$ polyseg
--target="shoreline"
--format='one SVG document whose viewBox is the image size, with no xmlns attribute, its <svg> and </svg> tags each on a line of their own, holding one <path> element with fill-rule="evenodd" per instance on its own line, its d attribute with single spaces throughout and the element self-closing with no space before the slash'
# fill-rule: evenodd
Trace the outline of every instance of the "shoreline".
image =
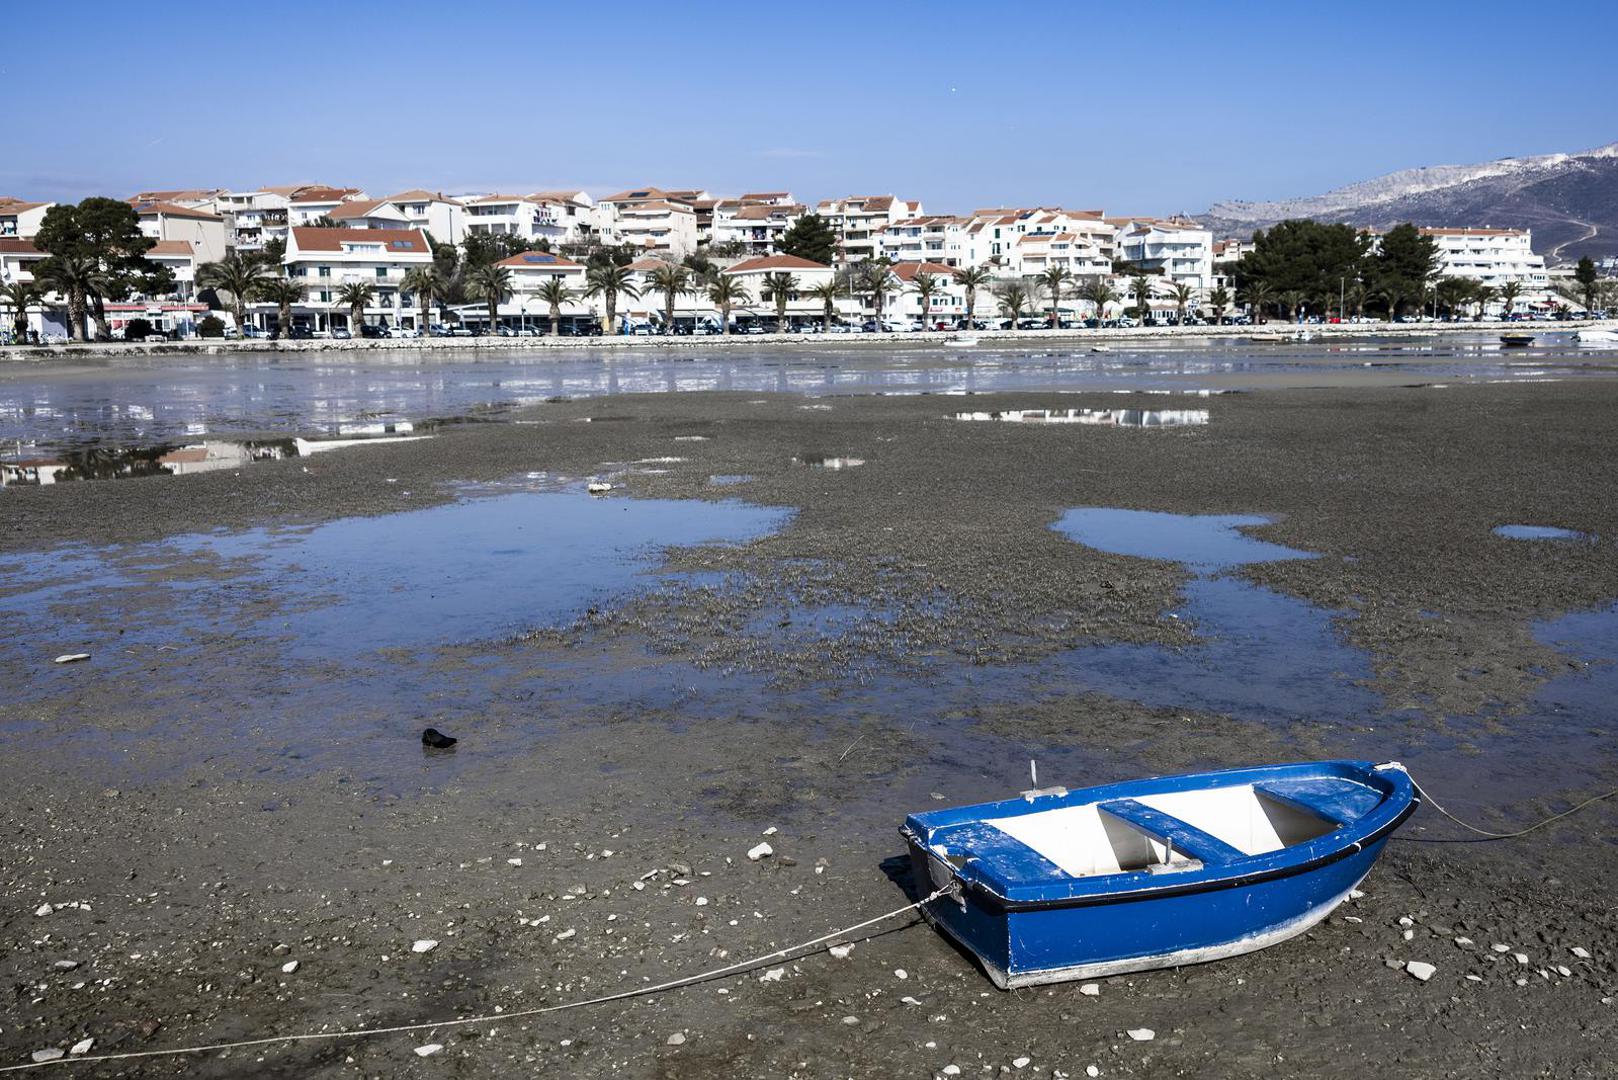
<svg viewBox="0 0 1618 1080">
<path fill-rule="evenodd" d="M 767 345 L 801 345 L 834 342 L 839 346 L 938 345 L 964 335 L 956 331 L 915 331 L 871 334 L 776 333 L 720 336 L 512 337 L 454 337 L 393 339 L 243 340 L 204 339 L 182 342 L 138 343 L 100 342 L 0 348 L 0 364 L 76 359 L 124 359 L 175 355 L 202 356 L 257 352 L 284 353 L 400 351 L 595 349 L 702 349 Z M 1510 331 L 1534 334 L 1566 333 L 1587 328 L 1618 329 L 1618 320 L 1579 319 L 1545 324 L 1495 320 L 1465 323 L 1419 323 L 1295 324 L 1276 321 L 1253 326 L 1136 327 L 1071 330 L 1002 330 L 973 332 L 982 345 L 1103 342 L 1110 343 L 1233 340 L 1278 334 L 1282 342 L 1299 332 L 1334 339 L 1445 336 Z"/>
</svg>

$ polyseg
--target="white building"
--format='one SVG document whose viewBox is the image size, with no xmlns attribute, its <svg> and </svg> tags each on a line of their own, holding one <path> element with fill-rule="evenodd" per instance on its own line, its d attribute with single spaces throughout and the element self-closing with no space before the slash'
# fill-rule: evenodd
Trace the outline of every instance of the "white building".
<svg viewBox="0 0 1618 1080">
<path fill-rule="evenodd" d="M 809 294 L 811 290 L 824 283 L 838 280 L 835 267 L 794 256 L 777 254 L 745 260 L 721 272 L 728 277 L 741 280 L 752 298 L 745 310 L 733 311 L 733 318 L 749 317 L 760 320 L 772 330 L 777 312 L 776 302 L 766 286 L 770 275 L 782 273 L 791 274 L 795 286 L 788 292 L 787 314 L 792 323 L 820 322 L 824 314 L 824 302 Z M 858 312 L 857 300 L 846 296 L 838 299 L 835 305 L 836 316 L 845 320 Z"/>
<path fill-rule="evenodd" d="M 551 307 L 538 296 L 540 290 L 548 281 L 560 279 L 572 294 L 572 299 L 561 307 L 560 314 L 564 317 L 594 316 L 593 308 L 582 296 L 586 283 L 586 267 L 582 264 L 553 253 L 535 250 L 521 253 L 499 261 L 497 265 L 509 270 L 512 283 L 512 295 L 498 306 L 502 320 L 535 327 L 547 326 Z"/>
<path fill-rule="evenodd" d="M 496 193 L 469 198 L 464 201 L 467 235 L 487 235 L 514 236 L 526 242 L 545 241 L 554 245 L 562 243 L 567 235 L 567 226 L 559 209 L 555 204 L 535 196 Z"/>
<path fill-rule="evenodd" d="M 292 227 L 283 264 L 288 277 L 306 287 L 306 298 L 297 310 L 310 314 L 315 331 L 347 325 L 349 308 L 337 298 L 343 285 L 360 281 L 375 287 L 372 302 L 365 309 L 366 321 L 385 321 L 397 325 L 413 323 L 415 308 L 400 286 L 405 274 L 411 267 L 432 265 L 433 256 L 425 234 L 419 229 L 400 230 Z M 274 305 L 257 305 L 257 314 L 274 313 Z"/>
<path fill-rule="evenodd" d="M 744 257 L 756 257 L 776 253 L 786 232 L 807 211 L 805 206 L 791 202 L 789 193 L 769 193 L 762 195 L 746 196 L 738 200 L 719 200 L 714 207 L 709 241 L 715 245 L 737 245 Z M 751 198 L 774 200 L 779 195 L 789 201 L 747 201 Z"/>
<path fill-rule="evenodd" d="M 219 192 L 213 200 L 212 209 L 224 217 L 231 234 L 231 246 L 244 253 L 260 251 L 271 240 L 287 241 L 291 225 L 306 225 L 321 214 L 335 208 L 343 200 L 326 198 L 331 192 L 350 192 L 359 194 L 357 189 L 304 184 L 299 185 L 273 186 L 249 190 Z M 295 200 L 299 202 L 299 210 L 295 215 L 291 209 Z"/>
<path fill-rule="evenodd" d="M 1215 284 L 1212 232 L 1194 221 L 1179 218 L 1165 219 L 1134 217 L 1109 219 L 1120 226 L 1119 257 L 1150 273 L 1160 275 L 1163 281 L 1175 285 L 1187 285 L 1196 291 L 1199 301 Z"/>
<path fill-rule="evenodd" d="M 962 248 L 960 237 L 969 220 L 951 215 L 919 215 L 883 226 L 877 234 L 877 254 L 897 263 L 927 261 L 955 266 L 960 264 Z"/>
<path fill-rule="evenodd" d="M 951 326 L 966 318 L 966 292 L 955 277 L 955 268 L 940 262 L 902 262 L 891 268 L 897 291 L 886 298 L 883 316 L 911 320 L 931 329 L 941 322 Z M 929 275 L 938 287 L 924 306 L 923 297 L 915 291 L 917 278 L 923 274 Z M 977 316 L 981 318 L 992 313 L 992 297 L 987 289 L 978 289 Z"/>
<path fill-rule="evenodd" d="M 564 228 L 564 243 L 581 243 L 591 241 L 604 231 L 602 212 L 593 198 L 584 190 L 549 190 L 532 193 L 529 197 L 552 206 Z"/>
<path fill-rule="evenodd" d="M 308 186 L 298 190 L 288 201 L 289 222 L 292 227 L 309 226 L 324 217 L 330 217 L 333 211 L 346 202 L 354 200 L 364 200 L 369 198 L 361 189 L 314 186 Z"/>
<path fill-rule="evenodd" d="M 220 215 L 167 202 L 138 203 L 134 207 L 142 234 L 159 242 L 184 242 L 197 262 L 211 262 L 223 259 L 229 251 L 230 235 L 226 222 Z M 170 252 L 179 250 L 171 247 Z"/>
<path fill-rule="evenodd" d="M 1551 282 L 1543 258 L 1532 251 L 1530 230 L 1475 228 L 1421 228 L 1422 235 L 1430 237 L 1437 243 L 1440 262 L 1439 276 L 1467 279 L 1495 289 L 1497 293 L 1508 282 L 1515 282 L 1521 291 L 1514 304 L 1514 310 L 1525 310 L 1532 305 L 1544 305 L 1550 301 L 1549 289 Z M 1505 304 L 1499 299 L 1487 306 L 1490 313 L 1503 311 Z"/>
<path fill-rule="evenodd" d="M 396 208 L 403 215 L 404 227 L 425 230 L 433 240 L 441 243 L 459 244 L 465 234 L 465 211 L 461 202 L 440 192 L 432 192 L 421 189 L 412 189 L 386 196 L 384 201 Z"/>
<path fill-rule="evenodd" d="M 631 245 L 649 252 L 665 253 L 680 257 L 695 251 L 699 245 L 695 210 L 687 203 L 653 200 L 615 207 L 611 236 L 614 242 Z"/>
<path fill-rule="evenodd" d="M 13 198 L 0 197 L 0 238 L 30 239 L 37 234 L 46 212 L 56 204 L 49 202 L 31 202 Z"/>
<path fill-rule="evenodd" d="M 818 204 L 817 213 L 826 220 L 839 237 L 839 262 L 846 265 L 878 257 L 881 253 L 880 237 L 887 228 L 901 221 L 922 215 L 923 209 L 920 200 L 902 200 L 890 195 L 850 196 L 841 199 L 823 200 Z"/>
</svg>

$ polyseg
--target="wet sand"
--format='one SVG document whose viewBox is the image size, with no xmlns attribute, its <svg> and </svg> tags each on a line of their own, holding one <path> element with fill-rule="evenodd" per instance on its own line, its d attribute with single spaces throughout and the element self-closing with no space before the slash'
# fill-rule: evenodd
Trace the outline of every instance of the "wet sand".
<svg viewBox="0 0 1618 1080">
<path fill-rule="evenodd" d="M 155 565 L 152 587 L 181 574 L 228 618 L 216 634 L 126 650 L 117 679 L 95 669 L 119 649 L 112 627 L 88 664 L 41 672 L 65 641 L 12 641 L 0 671 L 22 694 L 0 706 L 6 741 L 0 968 L 15 991 L 0 1031 L 0 1060 L 94 1036 L 99 1051 L 537 1007 L 717 967 L 900 906 L 908 895 L 895 828 L 909 810 L 1015 792 L 1037 756 L 1042 780 L 1076 786 L 1158 771 L 1340 753 L 1407 760 L 1449 808 L 1494 829 L 1540 817 L 1618 783 L 1611 713 L 1576 714 L 1576 730 L 1536 711 L 1536 692 L 1574 663 L 1533 636 L 1535 623 L 1618 599 L 1618 501 L 1611 496 L 1618 386 L 1590 381 L 1502 386 L 1288 390 L 1207 399 L 1208 425 L 1158 430 L 951 421 L 957 409 L 1162 407 L 1157 395 L 1010 394 L 898 398 L 733 394 L 639 395 L 543 404 L 502 423 L 444 427 L 435 439 L 202 475 L 6 490 L 0 550 L 48 569 L 58 544 L 136 544 L 194 532 L 382 515 L 444 501 L 464 482 L 611 475 L 619 498 L 739 499 L 795 511 L 791 525 L 756 542 L 671 551 L 671 569 L 730 575 L 725 588 L 656 589 L 535 633 L 366 664 L 388 707 L 368 708 L 346 666 L 291 659 L 229 619 L 280 602 L 215 564 Z M 1024 1074 L 1311 1076 L 1375 1069 L 1394 1076 L 1603 1076 L 1615 1027 L 1614 808 L 1603 805 L 1521 842 L 1419 843 L 1463 834 L 1424 811 L 1389 849 L 1357 900 L 1300 940 L 1218 965 L 1105 979 L 1096 998 L 1071 986 L 1004 994 L 925 926 L 874 934 L 843 961 L 820 954 L 789 964 L 779 983 L 746 976 L 589 1010 L 412 1035 L 81 1072 L 102 1076 L 707 1075 L 994 1075 L 1026 1055 Z M 1076 505 L 1274 517 L 1253 534 L 1321 557 L 1243 567 L 1241 579 L 1323 606 L 1372 664 L 1378 711 L 1345 722 L 1243 718 L 1098 694 L 1047 664 L 1080 644 L 1192 645 L 1198 629 L 1169 616 L 1188 586 L 1184 567 L 1081 548 L 1048 527 Z M 846 633 L 760 621 L 760 616 L 844 606 L 886 613 Z M 1490 532 L 1505 523 L 1556 524 L 1596 535 L 1595 543 L 1513 542 Z M 453 753 L 426 755 L 414 739 L 430 723 L 463 737 Z M 1439 966 L 1426 984 L 1388 965 L 1406 959 Z M 750 863 L 744 855 L 771 826 L 775 858 Z M 839 471 L 794 463 L 818 455 L 864 461 Z M 342 719 L 306 720 L 329 696 Z M 40 903 L 90 902 L 37 917 Z"/>
</svg>

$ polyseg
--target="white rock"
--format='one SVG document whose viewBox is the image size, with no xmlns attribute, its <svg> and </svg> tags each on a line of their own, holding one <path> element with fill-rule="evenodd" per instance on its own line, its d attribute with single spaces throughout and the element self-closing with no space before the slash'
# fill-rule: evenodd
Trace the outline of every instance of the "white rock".
<svg viewBox="0 0 1618 1080">
<path fill-rule="evenodd" d="M 570 939 L 576 935 L 576 929 L 570 928 L 557 933 L 553 940 L 557 941 L 561 941 Z"/>
<path fill-rule="evenodd" d="M 763 842 L 754 847 L 747 852 L 747 856 L 750 861 L 758 861 L 774 854 L 774 849 L 769 843 Z"/>
<path fill-rule="evenodd" d="M 44 903 L 34 911 L 34 916 L 41 917 L 49 916 L 53 910 L 52 905 L 48 903 Z"/>
<path fill-rule="evenodd" d="M 1463 947 L 1473 945 L 1473 940 L 1468 937 L 1463 936 L 1459 936 L 1454 939 L 1455 945 Z"/>
<path fill-rule="evenodd" d="M 847 1026 L 853 1026 L 859 1024 L 859 1018 L 854 1015 L 847 1015 L 842 1018 L 842 1023 Z"/>
<path fill-rule="evenodd" d="M 893 973 L 896 978 L 900 980 L 907 980 L 909 976 L 907 971 L 902 968 L 896 968 Z"/>
<path fill-rule="evenodd" d="M 921 1002 L 912 996 L 905 996 L 901 998 L 901 1002 L 910 1006 L 920 1006 Z"/>
<path fill-rule="evenodd" d="M 1504 954 L 1510 951 L 1510 946 L 1506 944 L 1496 943 L 1491 945 L 1491 950 L 1498 954 Z"/>
<path fill-rule="evenodd" d="M 708 898 L 704 896 L 698 896 L 695 900 L 695 906 L 707 906 L 709 902 Z"/>
<path fill-rule="evenodd" d="M 1529 958 L 1526 953 L 1517 952 L 1512 954 L 1516 962 L 1520 965 L 1527 965 L 1529 962 Z"/>
<path fill-rule="evenodd" d="M 1095 983 L 1086 983 L 1081 985 L 1079 989 L 1081 994 L 1087 996 L 1099 996 L 1101 992 L 1099 985 Z"/>
<path fill-rule="evenodd" d="M 848 959 L 854 950 L 855 945 L 851 943 L 847 944 L 837 945 L 831 946 L 828 950 L 831 956 L 837 959 Z"/>
<path fill-rule="evenodd" d="M 683 1033 L 677 1032 L 667 1037 L 666 1041 L 666 1045 L 675 1046 L 683 1045 L 686 1041 L 686 1037 Z"/>
<path fill-rule="evenodd" d="M 1023 1069 L 1031 1062 L 1031 1058 L 1026 1056 L 1022 1056 L 1012 1060 L 1012 1065 L 1017 1069 Z"/>
<path fill-rule="evenodd" d="M 1404 941 L 1411 941 L 1414 937 L 1414 933 L 1413 929 L 1406 929 L 1401 932 Z"/>
<path fill-rule="evenodd" d="M 1410 975 L 1423 982 L 1428 981 L 1436 972 L 1436 966 L 1430 963 L 1419 961 L 1409 961 L 1405 966 L 1406 970 Z"/>
<path fill-rule="evenodd" d="M 943 1067 L 942 1072 L 944 1075 L 955 1076 L 961 1073 L 960 1067 L 952 1063 Z"/>
<path fill-rule="evenodd" d="M 1086 1067 L 1086 1075 L 1092 1078 L 1100 1076 L 1100 1071 L 1097 1065 L 1091 1064 Z"/>
<path fill-rule="evenodd" d="M 507 864 L 516 867 L 521 867 L 523 864 L 523 860 L 519 857 L 507 858 Z"/>
<path fill-rule="evenodd" d="M 780 982 L 784 976 L 785 971 L 784 967 L 777 967 L 766 971 L 760 977 L 760 981 L 765 982 Z"/>
<path fill-rule="evenodd" d="M 604 494 L 612 491 L 612 486 L 609 482 L 593 481 L 587 484 L 587 491 L 591 494 Z"/>
<path fill-rule="evenodd" d="M 1130 1029 L 1126 1032 L 1130 1039 L 1139 1042 L 1150 1041 L 1155 1038 L 1155 1031 L 1148 1028 L 1139 1028 L 1137 1029 Z"/>
<path fill-rule="evenodd" d="M 84 661 L 90 659 L 91 654 L 85 653 L 71 653 L 58 656 L 54 659 L 54 663 L 59 664 L 66 664 Z"/>
<path fill-rule="evenodd" d="M 1571 953 L 1576 957 L 1582 959 L 1590 959 L 1591 953 L 1586 949 L 1579 946 L 1571 947 Z"/>
<path fill-rule="evenodd" d="M 426 1057 L 440 1052 L 443 1048 L 442 1044 L 430 1043 L 414 1048 L 414 1053 L 420 1057 Z"/>
<path fill-rule="evenodd" d="M 636 891 L 643 891 L 646 887 L 646 883 L 642 880 L 638 880 L 632 883 L 632 888 Z"/>
<path fill-rule="evenodd" d="M 1413 920 L 1407 916 L 1402 916 L 1397 920 L 1398 926 L 1407 928 L 1414 925 Z"/>
<path fill-rule="evenodd" d="M 282 973 L 287 974 L 291 974 L 296 972 L 300 966 L 300 962 L 296 960 L 290 960 L 281 966 Z"/>
<path fill-rule="evenodd" d="M 772 836 L 778 833 L 777 827 L 771 826 L 763 831 L 763 836 Z"/>
<path fill-rule="evenodd" d="M 1357 889 L 1352 889 L 1349 894 L 1349 898 L 1352 900 L 1358 900 L 1363 898 L 1366 894 L 1362 891 Z"/>
<path fill-rule="evenodd" d="M 1561 975 L 1565 977 L 1570 977 L 1572 973 L 1571 969 L 1564 965 L 1558 965 L 1555 970 Z"/>
<path fill-rule="evenodd" d="M 437 947 L 439 943 L 436 939 L 420 939 L 412 943 L 412 952 L 418 954 L 423 954 L 431 951 Z"/>
<path fill-rule="evenodd" d="M 76 1043 L 70 1048 L 69 1053 L 76 1056 L 88 1053 L 92 1048 L 94 1044 L 94 1038 L 86 1038 Z"/>
<path fill-rule="evenodd" d="M 1467 981 L 1478 982 L 1482 982 L 1483 980 L 1481 976 L 1474 974 L 1469 974 L 1465 976 Z"/>
<path fill-rule="evenodd" d="M 64 1052 L 58 1048 L 50 1047 L 34 1051 L 31 1055 L 31 1060 L 35 1063 L 41 1063 L 53 1061 L 60 1059 L 64 1056 Z"/>
</svg>

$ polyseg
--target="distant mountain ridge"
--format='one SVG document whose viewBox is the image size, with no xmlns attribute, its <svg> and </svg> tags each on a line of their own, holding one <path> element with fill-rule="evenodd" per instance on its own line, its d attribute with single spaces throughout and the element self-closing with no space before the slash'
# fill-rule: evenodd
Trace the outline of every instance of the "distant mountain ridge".
<svg viewBox="0 0 1618 1080">
<path fill-rule="evenodd" d="M 1618 253 L 1618 141 L 1587 151 L 1502 159 L 1482 164 L 1429 166 L 1404 170 L 1341 187 L 1317 196 L 1260 202 L 1219 201 L 1198 218 L 1222 236 L 1241 235 L 1288 218 L 1307 218 L 1381 227 L 1408 221 L 1427 226 L 1479 226 L 1533 229 L 1535 250 L 1562 261 L 1588 255 L 1598 258 Z"/>
</svg>

